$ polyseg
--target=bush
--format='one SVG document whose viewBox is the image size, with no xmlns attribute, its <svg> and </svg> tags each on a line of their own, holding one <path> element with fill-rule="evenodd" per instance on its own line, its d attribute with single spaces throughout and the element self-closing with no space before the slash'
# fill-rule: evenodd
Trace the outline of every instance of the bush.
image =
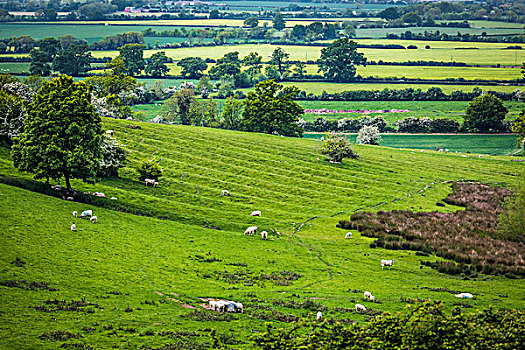
<svg viewBox="0 0 525 350">
<path fill-rule="evenodd" d="M 360 130 L 357 137 L 356 142 L 359 144 L 363 144 L 378 145 L 381 140 L 381 136 L 380 136 L 378 127 L 374 126 L 370 126 L 364 125 Z"/>
<path fill-rule="evenodd" d="M 139 180 L 143 181 L 146 179 L 153 179 L 157 181 L 158 181 L 158 178 L 162 176 L 162 170 L 160 166 L 153 160 L 145 160 L 143 161 L 142 161 L 137 169 L 140 175 Z"/>
<path fill-rule="evenodd" d="M 328 156 L 329 160 L 332 162 L 340 163 L 345 158 L 357 159 L 359 156 L 352 148 L 350 142 L 343 136 L 332 133 L 330 134 L 326 134 L 326 138 L 323 142 L 323 145 L 320 150 L 322 154 Z"/>
<path fill-rule="evenodd" d="M 100 160 L 100 168 L 97 174 L 97 176 L 101 177 L 118 176 L 118 170 L 125 165 L 126 161 L 127 152 L 118 141 L 114 138 L 110 136 L 106 135 L 102 142 L 101 149 L 102 147 L 102 157 Z"/>
</svg>

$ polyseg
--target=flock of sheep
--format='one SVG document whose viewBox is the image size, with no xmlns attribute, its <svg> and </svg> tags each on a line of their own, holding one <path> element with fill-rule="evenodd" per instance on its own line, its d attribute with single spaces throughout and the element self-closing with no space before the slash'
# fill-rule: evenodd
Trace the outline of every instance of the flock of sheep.
<svg viewBox="0 0 525 350">
<path fill-rule="evenodd" d="M 80 217 L 81 219 L 86 218 L 90 218 L 88 219 L 92 222 L 90 223 L 96 223 L 99 221 L 98 220 L 97 216 L 93 216 L 93 214 L 92 210 L 85 210 L 80 215 Z M 76 224 L 73 222 L 71 226 L 71 231 L 76 231 Z M 72 214 L 72 216 L 76 218 L 79 217 L 77 211 L 73 211 Z"/>
</svg>

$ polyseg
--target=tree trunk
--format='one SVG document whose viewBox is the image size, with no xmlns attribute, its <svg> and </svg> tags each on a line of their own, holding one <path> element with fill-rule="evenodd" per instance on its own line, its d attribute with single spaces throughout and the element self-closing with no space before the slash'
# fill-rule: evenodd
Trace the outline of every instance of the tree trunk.
<svg viewBox="0 0 525 350">
<path fill-rule="evenodd" d="M 74 193 L 73 189 L 72 188 L 70 183 L 70 179 L 68 174 L 65 174 L 65 179 L 67 190 L 70 195 L 73 195 Z"/>
</svg>

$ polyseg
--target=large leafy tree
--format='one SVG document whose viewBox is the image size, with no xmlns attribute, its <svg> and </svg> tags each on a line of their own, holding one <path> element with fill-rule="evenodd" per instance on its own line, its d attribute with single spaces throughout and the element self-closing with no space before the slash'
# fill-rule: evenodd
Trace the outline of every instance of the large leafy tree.
<svg viewBox="0 0 525 350">
<path fill-rule="evenodd" d="M 198 57 L 186 57 L 181 60 L 176 64 L 182 68 L 181 75 L 184 77 L 191 79 L 199 79 L 203 74 L 202 72 L 206 70 L 208 66 L 202 58 Z"/>
<path fill-rule="evenodd" d="M 71 178 L 77 178 L 87 181 L 92 180 L 98 171 L 101 154 L 101 145 L 102 137 L 101 120 L 91 103 L 91 93 L 89 88 L 84 82 L 75 82 L 71 76 L 63 75 L 50 81 L 46 81 L 32 102 L 29 106 L 23 132 L 14 141 L 12 152 L 15 167 L 35 174 L 36 179 L 44 178 L 57 180 L 63 177 L 69 192 L 73 192 L 70 182 Z"/>
<path fill-rule="evenodd" d="M 276 12 L 276 13 L 273 20 L 273 27 L 277 30 L 283 30 L 285 27 L 285 22 L 283 17 L 281 13 L 280 12 Z"/>
<path fill-rule="evenodd" d="M 221 58 L 218 59 L 216 65 L 210 69 L 210 76 L 214 78 L 220 79 L 221 77 L 228 76 L 234 76 L 240 72 L 241 62 L 239 58 L 239 54 L 236 50 L 235 52 L 230 52 L 226 54 Z"/>
<path fill-rule="evenodd" d="M 477 97 L 472 100 L 467 107 L 464 118 L 464 130 L 472 132 L 497 132 L 503 130 L 503 121 L 508 111 L 501 100 L 492 94 L 484 94 Z"/>
<path fill-rule="evenodd" d="M 194 93 L 193 89 L 183 89 L 178 91 L 169 98 L 163 105 L 162 110 L 162 114 L 164 115 L 164 119 L 170 120 L 174 120 L 179 119 L 182 125 L 190 125 L 192 121 L 191 118 L 191 114 L 192 106 L 197 103 L 197 100 Z"/>
<path fill-rule="evenodd" d="M 59 52 L 62 51 L 62 47 L 60 41 L 54 38 L 50 37 L 46 38 L 39 41 L 38 42 L 39 49 L 43 51 L 48 54 L 49 58 L 51 62 Z"/>
<path fill-rule="evenodd" d="M 145 62 L 143 56 L 145 46 L 141 44 L 127 44 L 122 46 L 119 50 L 119 58 L 123 61 L 129 75 L 140 74 L 145 66 Z"/>
<path fill-rule="evenodd" d="M 285 52 L 279 47 L 273 51 L 271 58 L 270 63 L 275 65 L 279 74 L 279 80 L 283 80 L 286 75 L 287 74 L 289 69 L 289 65 L 285 62 L 289 58 L 289 54 Z"/>
<path fill-rule="evenodd" d="M 340 82 L 347 82 L 353 80 L 356 73 L 356 69 L 355 65 L 366 65 L 366 59 L 363 54 L 357 52 L 357 43 L 346 38 L 343 38 L 335 41 L 325 48 L 321 49 L 321 57 L 318 62 L 319 64 L 319 71 L 324 72 L 324 76 L 329 80 Z"/>
<path fill-rule="evenodd" d="M 289 136 L 302 136 L 302 130 L 297 124 L 297 122 L 304 111 L 293 99 L 299 91 L 298 87 L 292 86 L 283 87 L 283 85 L 275 83 L 272 79 L 256 84 L 255 91 L 249 92 L 245 102 L 242 121 L 239 124 L 239 130 L 266 133 L 271 134 L 275 132 L 282 135 Z"/>
<path fill-rule="evenodd" d="M 123 61 L 117 57 L 105 64 L 106 69 L 104 75 L 85 78 L 85 82 L 92 87 L 97 96 L 104 97 L 111 94 L 118 95 L 123 92 L 134 90 L 138 84 L 136 79 L 127 75 L 127 70 Z"/>
<path fill-rule="evenodd" d="M 44 51 L 39 49 L 33 49 L 30 53 L 31 62 L 30 65 L 30 71 L 31 75 L 48 76 L 51 72 L 51 67 L 50 58 L 48 54 Z"/>
<path fill-rule="evenodd" d="M 148 63 L 145 68 L 146 74 L 156 76 L 161 76 L 166 74 L 169 70 L 166 64 L 169 60 L 164 51 L 158 52 L 154 54 L 149 58 Z"/>
<path fill-rule="evenodd" d="M 259 23 L 259 21 L 257 17 L 250 17 L 244 21 L 244 26 L 246 26 L 252 28 L 257 27 Z"/>
<path fill-rule="evenodd" d="M 87 44 L 76 44 L 67 49 L 62 51 L 58 53 L 54 60 L 53 65 L 53 70 L 58 71 L 61 73 L 73 76 L 77 76 L 88 71 L 90 68 L 90 62 L 91 54 L 89 51 Z"/>
</svg>

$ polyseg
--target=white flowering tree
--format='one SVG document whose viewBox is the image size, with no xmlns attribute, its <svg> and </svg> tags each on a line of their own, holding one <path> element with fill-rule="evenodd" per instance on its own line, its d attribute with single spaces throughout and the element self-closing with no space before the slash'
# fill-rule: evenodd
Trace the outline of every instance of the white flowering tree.
<svg viewBox="0 0 525 350">
<path fill-rule="evenodd" d="M 359 130 L 358 135 L 356 141 L 359 144 L 379 145 L 381 138 L 378 127 L 369 125 L 365 125 Z"/>
</svg>

